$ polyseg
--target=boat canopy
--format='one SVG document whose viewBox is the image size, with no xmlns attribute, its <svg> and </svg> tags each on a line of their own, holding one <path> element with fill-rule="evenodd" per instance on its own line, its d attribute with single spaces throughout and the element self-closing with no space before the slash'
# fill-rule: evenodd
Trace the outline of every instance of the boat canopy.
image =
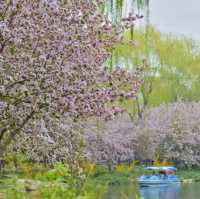
<svg viewBox="0 0 200 199">
<path fill-rule="evenodd" d="M 147 170 L 152 171 L 168 171 L 169 170 L 174 171 L 178 170 L 173 166 L 165 166 L 163 167 L 147 167 L 143 170 L 149 171 Z"/>
</svg>

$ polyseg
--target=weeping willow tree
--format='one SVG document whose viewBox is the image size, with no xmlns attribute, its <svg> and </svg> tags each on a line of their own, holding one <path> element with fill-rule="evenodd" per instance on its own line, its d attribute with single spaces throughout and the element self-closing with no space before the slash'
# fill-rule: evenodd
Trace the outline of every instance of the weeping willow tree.
<svg viewBox="0 0 200 199">
<path fill-rule="evenodd" d="M 173 102 L 180 98 L 187 101 L 200 100 L 200 92 L 199 88 L 200 84 L 200 52 L 199 47 L 192 39 L 181 37 L 177 37 L 170 35 L 162 34 L 150 26 L 150 0 L 106 0 L 104 8 L 104 12 L 113 23 L 117 23 L 122 17 L 126 16 L 131 12 L 142 14 L 144 15 L 143 24 L 143 28 L 129 31 L 125 34 L 124 44 L 120 44 L 113 50 L 110 62 L 110 66 L 118 66 L 126 68 L 130 71 L 140 64 L 144 65 L 144 61 L 149 66 L 147 71 L 145 72 L 144 83 L 141 89 L 141 93 L 137 99 L 133 101 L 121 102 L 122 106 L 127 106 L 129 110 L 131 110 L 133 117 L 137 112 L 138 118 L 142 117 L 143 110 L 149 106 L 157 106 L 163 103 Z M 125 45 L 131 41 L 135 41 L 135 46 Z"/>
<path fill-rule="evenodd" d="M 121 19 L 125 17 L 126 18 L 131 13 L 135 14 L 144 15 L 144 19 L 142 21 L 143 27 L 145 27 L 145 46 L 144 53 L 145 51 L 144 61 L 145 59 L 147 63 L 149 59 L 149 35 L 150 17 L 149 0 L 105 0 L 101 7 L 101 12 L 105 14 L 108 19 L 114 24 L 116 25 L 120 23 Z M 116 49 L 111 49 L 111 57 L 109 63 L 111 70 L 113 69 L 114 63 L 118 65 L 124 65 L 128 68 L 134 68 L 134 67 L 138 62 L 138 57 L 136 56 L 130 60 L 130 53 L 126 50 L 130 48 L 124 48 L 122 53 Z M 131 27 L 129 33 L 128 31 L 127 40 L 135 41 L 134 40 L 134 29 L 135 28 Z M 143 112 L 138 110 L 143 109 L 140 106 L 139 100 L 138 98 L 132 103 L 135 103 L 136 101 L 138 113 Z M 146 92 L 146 86 L 142 86 L 142 92 L 144 97 L 146 93 L 150 93 L 148 92 L 150 91 Z M 120 101 L 118 105 L 124 106 L 125 101 Z M 135 111 L 135 104 L 133 107 L 132 113 L 136 112 Z M 149 87 L 148 85 L 147 87 L 149 91 L 151 87 L 151 83 Z M 144 79 L 145 83 L 150 81 L 147 81 Z M 147 100 L 144 100 L 146 105 Z M 132 114 L 132 118 L 133 116 L 135 114 Z"/>
<path fill-rule="evenodd" d="M 128 13 L 138 13 L 138 14 L 146 12 L 148 9 L 149 11 L 149 0 L 105 0 L 105 2 L 102 11 L 103 9 L 104 14 L 114 23 L 119 23 L 122 17 L 126 17 L 130 14 Z"/>
<path fill-rule="evenodd" d="M 113 64 L 122 67 L 126 67 L 128 71 L 133 69 L 137 66 L 147 61 L 148 67 L 145 73 L 144 82 L 138 100 L 126 101 L 122 105 L 127 107 L 133 114 L 137 113 L 138 118 L 142 117 L 142 114 L 145 108 L 149 106 L 157 106 L 164 103 L 174 102 L 181 98 L 186 101 L 196 101 L 200 100 L 200 48 L 196 41 L 185 37 L 178 37 L 168 34 L 162 34 L 150 25 L 148 28 L 148 60 L 146 59 L 147 55 L 146 30 L 145 28 L 138 29 L 134 31 L 134 36 L 135 46 L 125 45 L 132 39 L 129 32 L 125 33 L 124 43 L 117 45 L 113 53 Z"/>
<path fill-rule="evenodd" d="M 150 21 L 149 18 L 149 0 L 105 0 L 104 3 L 101 8 L 102 11 L 111 22 L 116 25 L 120 22 L 122 18 L 127 17 L 131 13 L 142 15 L 145 15 L 145 19 L 143 20 L 142 20 L 144 25 L 146 28 L 146 59 L 148 59 L 148 29 Z M 110 66 L 111 70 L 113 67 L 113 57 L 114 57 L 113 53 L 113 49 L 111 49 L 111 53 Z M 131 40 L 133 40 L 134 29 L 134 25 L 130 28 L 130 32 Z"/>
</svg>

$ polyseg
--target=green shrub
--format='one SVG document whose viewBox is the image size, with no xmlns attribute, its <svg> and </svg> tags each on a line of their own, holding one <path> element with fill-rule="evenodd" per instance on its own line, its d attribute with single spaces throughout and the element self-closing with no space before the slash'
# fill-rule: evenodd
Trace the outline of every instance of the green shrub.
<svg viewBox="0 0 200 199">
<path fill-rule="evenodd" d="M 68 165 L 65 165 L 61 163 L 57 163 L 54 169 L 47 171 L 43 173 L 39 172 L 33 177 L 35 178 L 23 179 L 16 178 L 11 181 L 12 186 L 9 186 L 5 193 L 5 199 L 100 199 L 106 190 L 106 184 L 102 185 L 103 184 L 95 184 L 91 181 L 86 182 L 84 178 L 84 180 L 75 172 L 77 171 L 72 172 Z"/>
</svg>

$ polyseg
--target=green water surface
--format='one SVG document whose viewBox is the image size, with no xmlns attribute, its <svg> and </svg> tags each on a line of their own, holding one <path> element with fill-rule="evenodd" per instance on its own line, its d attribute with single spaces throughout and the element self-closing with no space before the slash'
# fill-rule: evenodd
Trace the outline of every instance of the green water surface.
<svg viewBox="0 0 200 199">
<path fill-rule="evenodd" d="M 110 187 L 107 193 L 105 194 L 104 199 L 120 199 L 124 198 L 129 199 L 133 199 L 137 198 L 136 195 L 139 196 L 143 196 L 144 199 L 199 199 L 200 197 L 200 183 L 192 183 L 190 184 L 173 185 L 169 186 L 152 187 L 148 188 L 139 188 L 138 186 L 129 184 L 130 185 L 116 185 L 110 186 Z"/>
</svg>

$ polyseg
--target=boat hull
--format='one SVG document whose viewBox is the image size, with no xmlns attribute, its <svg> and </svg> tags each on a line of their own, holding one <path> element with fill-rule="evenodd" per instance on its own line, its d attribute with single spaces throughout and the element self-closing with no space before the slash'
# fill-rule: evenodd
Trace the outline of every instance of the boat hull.
<svg viewBox="0 0 200 199">
<path fill-rule="evenodd" d="M 144 187 L 151 186 L 158 186 L 165 185 L 178 184 L 181 182 L 177 180 L 178 181 L 139 181 L 139 185 Z"/>
<path fill-rule="evenodd" d="M 138 181 L 139 185 L 142 186 L 152 186 L 167 185 L 180 183 L 180 181 L 178 177 L 176 176 L 172 176 L 163 178 L 155 176 L 149 178 L 149 177 L 142 176 Z"/>
</svg>

